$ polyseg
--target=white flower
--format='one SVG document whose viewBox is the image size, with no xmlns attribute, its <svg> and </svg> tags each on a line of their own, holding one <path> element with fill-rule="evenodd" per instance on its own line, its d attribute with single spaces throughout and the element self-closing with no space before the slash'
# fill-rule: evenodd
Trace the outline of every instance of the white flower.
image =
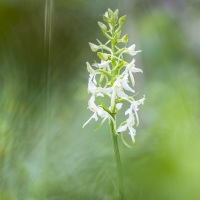
<svg viewBox="0 0 200 200">
<path fill-rule="evenodd" d="M 136 131 L 133 127 L 135 124 L 135 120 L 133 114 L 131 113 L 133 112 L 129 113 L 129 117 L 126 121 L 126 124 L 118 127 L 117 132 L 125 132 L 128 128 L 129 132 L 129 133 L 131 137 L 133 142 L 135 142 L 135 139 Z"/>
<path fill-rule="evenodd" d="M 92 96 L 89 101 L 88 104 L 88 108 L 93 112 L 95 113 L 89 118 L 89 120 L 83 125 L 83 129 L 92 119 L 95 119 L 96 122 L 98 120 L 98 116 L 101 116 L 99 117 L 103 118 L 103 123 L 109 116 L 109 115 L 103 108 L 96 106 L 95 101 L 95 96 Z"/>
<path fill-rule="evenodd" d="M 128 82 L 128 74 L 125 74 L 123 78 L 121 79 L 120 80 L 121 84 L 124 89 L 133 93 L 135 93 L 135 92 L 128 84 L 129 80 Z"/>
<path fill-rule="evenodd" d="M 137 113 L 139 109 L 138 106 L 142 104 L 143 105 L 144 104 L 145 96 L 143 98 L 137 101 L 130 101 L 129 99 L 129 101 L 131 104 L 130 108 L 125 112 L 125 115 L 129 114 L 133 112 L 135 113 L 136 120 L 137 122 L 137 126 L 139 124 L 139 120 L 138 113 Z"/>
<path fill-rule="evenodd" d="M 133 88 L 135 84 L 135 82 L 134 78 L 133 73 L 139 72 L 143 73 L 144 72 L 140 69 L 135 67 L 135 59 L 133 59 L 127 66 L 126 64 L 126 68 L 124 72 L 122 73 L 125 74 L 129 74 L 132 84 Z"/>
<path fill-rule="evenodd" d="M 92 69 L 91 65 L 87 62 L 86 61 L 87 67 L 87 69 L 90 74 L 89 77 L 89 83 L 90 81 L 90 80 L 94 82 L 96 84 L 97 84 L 96 79 L 96 75 L 98 74 L 102 74 L 99 72 L 97 72 L 93 69 Z"/>
<path fill-rule="evenodd" d="M 103 69 L 109 72 L 111 71 L 109 64 L 111 61 L 110 60 L 106 61 L 101 60 L 101 63 L 95 63 L 92 65 L 101 69 Z"/>
<path fill-rule="evenodd" d="M 126 75 L 121 79 L 122 78 L 117 78 L 112 87 L 111 105 L 111 110 L 113 107 L 115 102 L 116 96 L 117 95 L 122 98 L 128 99 L 128 95 L 123 92 L 123 88 L 124 89 L 128 91 L 130 91 L 134 93 L 135 91 L 133 89 L 132 90 L 128 84 L 128 79 Z"/>
<path fill-rule="evenodd" d="M 94 44 L 89 42 L 90 47 L 93 52 L 97 52 L 95 51 L 99 50 L 100 47 Z"/>
<path fill-rule="evenodd" d="M 118 127 L 117 132 L 124 132 L 128 129 L 129 129 L 129 133 L 131 137 L 133 142 L 136 140 L 134 138 L 136 134 L 136 130 L 132 127 L 135 125 L 135 118 L 136 116 L 137 124 L 138 126 L 139 120 L 137 112 L 139 110 L 138 106 L 144 103 L 145 97 L 143 97 L 143 98 L 137 101 L 130 101 L 131 105 L 129 109 L 127 109 L 126 113 L 125 111 L 125 115 L 129 115 L 128 119 L 126 120 L 125 125 L 122 125 Z M 134 118 L 133 112 L 135 113 L 135 117 Z"/>
<path fill-rule="evenodd" d="M 91 78 L 89 78 L 88 85 L 88 89 L 89 93 L 93 94 L 91 95 L 102 96 L 103 98 L 104 94 L 105 94 L 109 96 L 109 95 L 112 91 L 112 90 L 111 88 L 107 88 L 97 87 L 96 84 L 93 83 Z"/>
<path fill-rule="evenodd" d="M 141 52 L 141 50 L 135 51 L 135 44 L 132 45 L 123 52 L 126 53 L 132 56 L 136 55 L 137 53 Z"/>
</svg>

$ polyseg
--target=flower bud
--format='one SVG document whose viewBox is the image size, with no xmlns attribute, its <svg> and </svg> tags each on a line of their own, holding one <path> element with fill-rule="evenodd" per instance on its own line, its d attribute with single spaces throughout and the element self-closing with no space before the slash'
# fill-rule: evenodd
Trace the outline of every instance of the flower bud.
<svg viewBox="0 0 200 200">
<path fill-rule="evenodd" d="M 126 15 L 125 15 L 121 17 L 118 22 L 119 22 L 119 25 L 123 25 L 123 23 L 124 23 L 126 19 Z"/>
<path fill-rule="evenodd" d="M 114 14 L 113 11 L 109 8 L 108 7 L 108 12 L 111 18 L 112 16 L 113 18 Z"/>
<path fill-rule="evenodd" d="M 114 17 L 116 23 L 118 19 L 119 10 L 117 9 L 114 13 Z"/>
<path fill-rule="evenodd" d="M 86 63 L 88 72 L 91 74 L 93 74 L 95 72 L 92 68 L 90 64 L 87 62 Z"/>
<path fill-rule="evenodd" d="M 98 24 L 102 31 L 105 32 L 107 31 L 107 26 L 101 22 L 98 22 Z"/>
<path fill-rule="evenodd" d="M 128 42 L 128 35 L 127 34 L 125 35 L 121 38 L 121 42 L 126 43 Z"/>
<path fill-rule="evenodd" d="M 97 52 L 95 51 L 99 50 L 99 46 L 98 46 L 94 44 L 89 42 L 90 47 L 93 52 Z"/>
<path fill-rule="evenodd" d="M 111 23 L 112 19 L 111 21 L 111 18 L 109 18 L 109 15 L 107 11 L 103 16 L 103 20 L 107 23 Z"/>
<path fill-rule="evenodd" d="M 100 59 L 105 61 L 109 59 L 108 58 L 109 54 L 105 53 L 102 53 L 98 52 L 97 54 Z"/>
<path fill-rule="evenodd" d="M 108 12 L 106 11 L 104 15 L 104 17 L 109 18 Z"/>
</svg>

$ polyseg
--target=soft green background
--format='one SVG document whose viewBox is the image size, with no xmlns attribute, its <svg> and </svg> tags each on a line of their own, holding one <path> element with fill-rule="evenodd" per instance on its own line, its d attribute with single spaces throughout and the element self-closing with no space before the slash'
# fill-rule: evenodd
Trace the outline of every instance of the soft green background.
<svg viewBox="0 0 200 200">
<path fill-rule="evenodd" d="M 44 17 L 45 1 L 37 0 L 0 0 L 0 200 L 117 200 L 115 163 L 109 129 L 109 125 L 105 124 L 97 133 L 93 131 L 99 123 L 91 123 L 82 130 L 83 123 L 91 116 L 91 112 L 86 109 L 89 96 L 87 92 L 88 73 L 86 69 L 86 61 L 92 62 L 98 57 L 89 49 L 88 42 L 95 42 L 96 37 L 104 41 L 96 21 L 101 21 L 103 13 L 109 8 L 114 9 L 119 8 L 121 15 L 127 14 L 127 19 L 124 29 L 124 33 L 128 33 L 130 40 L 129 45 L 135 43 L 138 49 L 143 49 L 142 53 L 136 56 L 136 66 L 143 69 L 144 74 L 137 74 L 136 81 L 136 90 L 138 99 L 146 95 L 145 105 L 140 107 L 140 124 L 137 130 L 136 143 L 133 149 L 126 148 L 120 140 L 120 145 L 125 183 L 126 196 L 128 200 L 199 200 L 200 192 L 200 91 L 200 2 L 196 0 L 109 0 L 105 1 L 95 0 L 54 0 L 54 7 L 52 37 L 52 51 L 50 57 L 50 65 L 48 69 L 43 63 L 44 57 L 43 49 L 44 43 Z M 49 71 L 49 82 L 45 81 Z"/>
</svg>

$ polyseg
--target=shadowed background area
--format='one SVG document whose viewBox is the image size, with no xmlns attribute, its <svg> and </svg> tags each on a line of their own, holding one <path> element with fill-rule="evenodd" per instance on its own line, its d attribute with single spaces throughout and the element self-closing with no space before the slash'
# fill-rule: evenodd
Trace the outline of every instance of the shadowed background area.
<svg viewBox="0 0 200 200">
<path fill-rule="evenodd" d="M 114 10 L 118 8 L 121 15 L 127 15 L 123 33 L 129 33 L 129 45 L 135 42 L 137 50 L 142 49 L 142 53 L 136 55 L 136 67 L 143 69 L 144 74 L 136 74 L 136 92 L 139 92 L 136 98 L 140 99 L 145 93 L 147 99 L 139 112 L 140 124 L 137 128 L 136 144 L 133 149 L 129 149 L 119 142 L 122 160 L 125 183 L 125 190 L 127 199 L 148 200 L 198 200 L 200 195 L 199 187 L 200 183 L 200 122 L 200 36 L 200 2 L 196 0 L 122 0 L 118 1 L 110 0 L 106 1 L 88 0 L 54 0 L 52 7 L 52 18 L 47 15 L 45 24 L 45 9 L 50 8 L 45 1 L 1 0 L 0 5 L 0 200 L 83 200 L 113 200 L 117 198 L 116 182 L 117 178 L 112 144 L 109 127 L 107 123 L 97 132 L 92 131 L 98 126 L 97 122 L 91 123 L 82 130 L 82 126 L 92 113 L 87 108 L 88 95 L 87 90 L 88 73 L 86 69 L 86 61 L 93 62 L 97 57 L 89 48 L 88 42 L 96 43 L 96 38 L 105 41 L 96 21 L 102 21 L 102 15 L 109 8 Z M 48 38 L 51 38 L 51 50 L 48 54 Z M 52 35 L 48 32 L 52 23 Z M 127 134 L 126 141 L 131 140 Z M 47 31 L 44 37 L 46 23 Z"/>
</svg>

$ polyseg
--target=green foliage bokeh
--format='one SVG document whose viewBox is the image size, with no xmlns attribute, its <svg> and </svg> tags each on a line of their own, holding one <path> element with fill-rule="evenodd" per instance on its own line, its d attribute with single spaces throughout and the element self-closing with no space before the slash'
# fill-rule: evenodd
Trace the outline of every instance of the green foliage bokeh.
<svg viewBox="0 0 200 200">
<path fill-rule="evenodd" d="M 48 68 L 43 64 L 44 28 L 44 13 L 45 5 L 43 1 L 3 0 L 0 3 L 0 200 L 33 200 L 46 199 L 50 200 L 115 199 L 117 191 L 115 185 L 116 175 L 112 144 L 107 123 L 97 132 L 93 131 L 98 124 L 89 125 L 83 130 L 82 125 L 91 114 L 87 109 L 87 79 L 88 75 L 85 62 L 94 60 L 87 42 L 95 42 L 94 39 L 102 37 L 97 23 L 109 6 L 113 10 L 119 7 L 120 15 L 127 14 L 127 21 L 125 27 L 130 39 L 130 44 L 135 43 L 138 49 L 142 49 L 142 53 L 136 57 L 136 65 L 143 69 L 144 74 L 136 77 L 138 97 L 146 93 L 146 101 L 140 112 L 140 124 L 137 130 L 136 143 L 134 149 L 128 149 L 120 142 L 127 199 L 148 200 L 198 200 L 200 194 L 199 190 L 200 180 L 200 160 L 199 156 L 200 148 L 200 105 L 200 58 L 199 54 L 200 48 L 199 37 L 197 33 L 200 19 L 197 1 L 169 1 L 155 0 L 150 4 L 148 0 L 124 1 L 118 1 L 110 0 L 106 2 L 88 0 L 84 1 L 77 0 L 71 1 L 62 0 L 54 1 L 53 26 L 52 33 L 52 51 L 50 57 L 50 64 Z M 47 82 L 45 78 L 50 70 L 48 99 L 46 99 Z"/>
</svg>

